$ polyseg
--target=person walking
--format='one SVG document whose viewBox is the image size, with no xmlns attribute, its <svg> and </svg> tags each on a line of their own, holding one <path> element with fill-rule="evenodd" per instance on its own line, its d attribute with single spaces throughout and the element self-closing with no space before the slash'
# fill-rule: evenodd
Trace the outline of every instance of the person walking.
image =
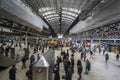
<svg viewBox="0 0 120 80">
<path fill-rule="evenodd" d="M 72 73 L 71 68 L 68 68 L 66 76 L 66 80 L 72 80 Z"/>
<path fill-rule="evenodd" d="M 71 57 L 71 68 L 73 74 L 74 72 L 74 59 L 75 58 Z"/>
<path fill-rule="evenodd" d="M 37 61 L 40 59 L 40 55 L 38 53 L 37 56 Z"/>
<path fill-rule="evenodd" d="M 32 80 L 32 73 L 33 75 L 32 70 L 30 67 L 29 69 L 26 73 L 26 75 L 28 79 L 28 80 Z"/>
<path fill-rule="evenodd" d="M 119 54 L 116 55 L 116 60 L 119 61 Z"/>
<path fill-rule="evenodd" d="M 106 64 L 108 62 L 109 58 L 108 52 L 107 54 L 106 52 L 105 58 Z"/>
<path fill-rule="evenodd" d="M 4 52 L 4 48 L 2 44 L 0 47 L 0 54 L 2 54 L 3 56 Z"/>
<path fill-rule="evenodd" d="M 86 65 L 86 69 L 85 74 L 88 74 L 91 69 L 91 64 L 89 60 L 87 58 Z"/>
<path fill-rule="evenodd" d="M 90 59 L 93 59 L 93 53 L 90 49 Z"/>
<path fill-rule="evenodd" d="M 80 60 L 79 58 L 77 62 L 77 67 L 82 65 L 81 61 Z"/>
<path fill-rule="evenodd" d="M 34 53 L 36 53 L 36 47 L 34 47 Z"/>
<path fill-rule="evenodd" d="M 44 54 L 44 45 L 42 49 L 42 54 Z"/>
<path fill-rule="evenodd" d="M 103 49 L 103 57 L 105 53 L 105 49 Z"/>
<path fill-rule="evenodd" d="M 86 61 L 86 53 L 84 53 L 84 61 Z"/>
<path fill-rule="evenodd" d="M 9 79 L 12 80 L 16 80 L 16 70 L 17 70 L 14 64 L 11 69 L 9 71 Z"/>
<path fill-rule="evenodd" d="M 83 59 L 84 55 L 83 51 L 82 53 L 81 51 L 81 61 Z"/>
<path fill-rule="evenodd" d="M 33 55 L 31 55 L 30 60 L 30 64 L 33 64 L 35 60 L 35 56 Z"/>
<path fill-rule="evenodd" d="M 22 59 L 22 69 L 25 68 L 26 68 L 26 59 L 25 55 Z"/>
<path fill-rule="evenodd" d="M 79 77 L 78 80 L 80 80 L 82 78 L 81 75 L 82 71 L 83 67 L 82 69 L 82 64 L 80 60 L 78 60 L 77 65 L 78 73 Z"/>
<path fill-rule="evenodd" d="M 58 71 L 60 68 L 60 57 L 57 56 L 57 58 L 56 62 L 58 66 Z"/>
<path fill-rule="evenodd" d="M 5 49 L 5 56 L 8 56 L 9 50 L 9 46 L 7 44 L 7 47 Z"/>
<path fill-rule="evenodd" d="M 60 80 L 60 78 L 59 69 L 57 64 L 55 64 L 55 67 L 53 73 L 54 71 L 55 77 L 54 75 L 54 80 Z"/>
</svg>

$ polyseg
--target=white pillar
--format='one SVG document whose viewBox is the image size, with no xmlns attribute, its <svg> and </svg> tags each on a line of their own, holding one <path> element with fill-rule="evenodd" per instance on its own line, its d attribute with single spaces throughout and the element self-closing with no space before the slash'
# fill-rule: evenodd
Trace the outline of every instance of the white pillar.
<svg viewBox="0 0 120 80">
<path fill-rule="evenodd" d="M 40 43 L 39 42 L 39 37 L 37 37 L 36 40 L 36 44 Z"/>
<path fill-rule="evenodd" d="M 92 48 L 93 40 L 90 40 L 90 48 L 92 51 Z"/>
</svg>

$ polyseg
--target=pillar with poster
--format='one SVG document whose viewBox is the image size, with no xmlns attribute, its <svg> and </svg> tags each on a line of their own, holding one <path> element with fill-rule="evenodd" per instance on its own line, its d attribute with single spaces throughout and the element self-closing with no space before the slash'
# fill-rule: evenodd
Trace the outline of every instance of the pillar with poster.
<svg viewBox="0 0 120 80">
<path fill-rule="evenodd" d="M 33 69 L 33 80 L 48 80 L 49 70 L 49 65 L 45 58 L 44 57 L 43 55 L 34 66 Z"/>
</svg>

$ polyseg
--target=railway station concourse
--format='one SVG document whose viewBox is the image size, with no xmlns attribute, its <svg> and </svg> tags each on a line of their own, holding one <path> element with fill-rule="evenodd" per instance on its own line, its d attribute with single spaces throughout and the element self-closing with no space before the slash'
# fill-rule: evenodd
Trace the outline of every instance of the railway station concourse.
<svg viewBox="0 0 120 80">
<path fill-rule="evenodd" d="M 119 59 L 120 55 L 120 0 L 0 0 L 0 80 L 120 80 L 120 63 Z"/>
</svg>

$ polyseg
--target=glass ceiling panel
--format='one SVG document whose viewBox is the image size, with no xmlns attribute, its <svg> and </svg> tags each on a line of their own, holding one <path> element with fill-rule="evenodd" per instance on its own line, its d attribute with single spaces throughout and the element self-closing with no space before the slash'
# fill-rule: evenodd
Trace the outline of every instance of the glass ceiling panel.
<svg viewBox="0 0 120 80">
<path fill-rule="evenodd" d="M 47 21 L 52 21 L 50 22 L 55 21 L 59 21 L 59 19 L 54 19 L 50 18 L 52 19 L 47 19 Z"/>
<path fill-rule="evenodd" d="M 55 15 L 49 15 L 43 18 L 46 18 L 44 19 L 54 17 L 59 17 L 59 15 L 57 14 L 53 14 Z"/>
<path fill-rule="evenodd" d="M 73 16 L 75 16 L 77 14 L 65 11 L 62 11 L 63 14 L 67 14 Z"/>
<path fill-rule="evenodd" d="M 66 18 L 64 18 L 61 20 L 73 22 L 74 21 Z"/>
<path fill-rule="evenodd" d="M 79 15 L 73 14 L 72 15 L 68 13 L 66 15 L 64 12 L 63 16 L 64 15 L 70 16 L 75 18 Z"/>
<path fill-rule="evenodd" d="M 47 15 L 54 14 L 57 12 L 53 11 L 48 11 L 50 12 L 46 12 L 41 15 L 45 15 L 43 16 Z"/>
<path fill-rule="evenodd" d="M 47 19 L 48 20 L 57 20 L 55 19 L 59 20 L 59 17 L 56 17 Z"/>
<path fill-rule="evenodd" d="M 52 15 L 59 15 L 56 13 L 52 14 L 42 16 L 45 17 Z"/>
<path fill-rule="evenodd" d="M 79 14 L 81 11 L 77 9 L 73 8 L 66 8 L 64 7 L 61 9 L 65 10 L 77 13 Z"/>
<path fill-rule="evenodd" d="M 62 17 L 67 17 L 71 19 L 75 19 L 76 18 L 68 15 L 62 14 Z"/>
<path fill-rule="evenodd" d="M 55 22 L 53 21 L 47 21 L 50 23 L 55 24 Z"/>
<path fill-rule="evenodd" d="M 76 20 L 74 19 L 72 19 L 67 17 L 63 17 L 62 19 L 66 19 L 72 21 Z"/>
<path fill-rule="evenodd" d="M 62 18 L 62 20 L 67 20 L 73 22 L 73 20 L 66 18 Z"/>
<path fill-rule="evenodd" d="M 47 20 L 59 20 L 59 18 L 58 17 L 55 17 L 46 19 Z"/>
<path fill-rule="evenodd" d="M 61 23 L 72 24 L 70 21 L 62 20 L 63 22 Z"/>
<path fill-rule="evenodd" d="M 53 10 L 55 8 L 49 7 L 42 7 L 44 8 L 40 8 L 39 11 L 40 12 L 44 12 L 49 10 Z"/>
<path fill-rule="evenodd" d="M 71 24 L 73 21 L 68 20 L 64 19 L 62 19 L 62 23 L 67 23 Z M 52 19 L 54 20 L 48 20 L 49 23 L 54 23 L 59 24 L 55 22 L 59 22 L 59 20 Z"/>
</svg>

